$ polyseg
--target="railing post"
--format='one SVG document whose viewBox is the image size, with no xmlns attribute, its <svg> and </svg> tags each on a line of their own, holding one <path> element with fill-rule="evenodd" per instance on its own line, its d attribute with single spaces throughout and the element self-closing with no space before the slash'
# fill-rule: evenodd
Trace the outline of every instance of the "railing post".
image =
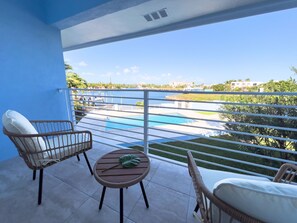
<svg viewBox="0 0 297 223">
<path fill-rule="evenodd" d="M 67 90 L 68 94 L 68 104 L 67 102 L 68 106 L 67 107 L 69 110 L 70 119 L 72 122 L 74 126 L 76 126 L 76 122 L 75 113 L 74 103 L 72 99 L 71 101 L 71 94 L 72 96 L 71 91 L 74 91 L 71 89 L 69 89 Z M 70 107 L 69 109 L 68 107 L 69 105 Z"/>
<path fill-rule="evenodd" d="M 148 110 L 149 106 L 149 92 L 148 90 L 144 90 L 144 126 L 143 124 L 144 128 L 143 132 L 144 136 L 143 134 L 144 146 L 144 153 L 147 154 L 148 154 L 149 151 L 147 150 L 149 149 L 148 144 L 148 122 L 149 108 Z"/>
</svg>

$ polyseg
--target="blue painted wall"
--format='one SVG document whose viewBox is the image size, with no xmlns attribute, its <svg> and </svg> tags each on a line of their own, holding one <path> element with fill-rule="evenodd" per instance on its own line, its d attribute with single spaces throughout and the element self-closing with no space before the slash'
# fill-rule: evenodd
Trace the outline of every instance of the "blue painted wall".
<svg viewBox="0 0 297 223">
<path fill-rule="evenodd" d="M 92 8 L 111 1 L 113 0 L 86 0 L 88 1 L 82 0 L 44 0 L 46 9 L 47 21 L 50 24 L 58 22 L 68 17 L 75 15 Z"/>
<path fill-rule="evenodd" d="M 0 93 L 1 97 L 0 102 L 0 116 L 8 109 L 12 109 L 20 112 L 30 119 L 67 119 L 67 114 L 65 98 L 64 93 L 59 93 L 57 89 L 66 87 L 63 53 L 59 30 L 45 23 L 45 15 L 42 1 L 38 0 L 0 0 L 0 66 L 1 82 Z M 1 131 L 0 136 L 0 160 L 7 159 L 17 154 L 15 147 Z M 2 121 L 0 127 L 2 131 Z"/>
</svg>

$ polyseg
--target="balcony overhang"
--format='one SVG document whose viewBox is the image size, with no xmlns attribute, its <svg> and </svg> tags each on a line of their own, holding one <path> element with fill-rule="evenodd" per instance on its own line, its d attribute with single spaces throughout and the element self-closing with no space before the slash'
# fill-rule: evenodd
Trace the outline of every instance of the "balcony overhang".
<svg viewBox="0 0 297 223">
<path fill-rule="evenodd" d="M 63 17 L 57 12 L 55 17 L 49 16 L 48 22 L 60 29 L 61 29 L 63 47 L 65 51 L 127 39 L 149 35 L 186 28 L 208 24 L 250 16 L 297 7 L 297 0 L 222 0 L 218 1 L 200 0 L 187 0 L 183 1 L 179 0 L 131 0 L 127 1 L 115 0 L 94 0 L 84 4 L 79 7 L 71 7 Z M 55 9 L 55 5 L 51 4 L 48 10 L 49 15 Z"/>
</svg>

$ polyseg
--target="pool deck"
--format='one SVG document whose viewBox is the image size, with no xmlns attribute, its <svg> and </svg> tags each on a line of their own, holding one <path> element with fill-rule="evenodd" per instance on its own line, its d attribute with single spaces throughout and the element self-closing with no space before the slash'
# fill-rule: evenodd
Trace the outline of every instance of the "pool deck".
<svg viewBox="0 0 297 223">
<path fill-rule="evenodd" d="M 106 130 L 106 119 L 109 117 L 129 117 L 138 116 L 143 114 L 143 109 L 139 108 L 139 109 L 128 110 L 122 111 L 124 110 L 95 110 L 89 111 L 87 115 L 79 122 L 77 126 L 78 130 L 86 129 L 92 131 L 94 141 L 101 142 L 105 144 L 117 146 L 138 145 L 143 141 L 143 128 L 132 128 L 120 130 Z M 179 125 L 160 125 L 149 128 L 148 139 L 150 143 L 155 142 L 167 142 L 176 139 L 183 140 L 187 140 L 203 136 L 216 135 L 216 131 L 211 130 L 206 128 L 212 128 L 224 130 L 224 126 L 216 122 L 197 120 L 187 124 L 187 126 Z M 154 108 L 149 111 L 150 114 L 168 114 L 177 113 L 187 118 L 191 118 L 215 120 L 220 120 L 219 114 L 209 115 L 199 114 L 198 112 L 186 110 L 174 109 Z"/>
</svg>

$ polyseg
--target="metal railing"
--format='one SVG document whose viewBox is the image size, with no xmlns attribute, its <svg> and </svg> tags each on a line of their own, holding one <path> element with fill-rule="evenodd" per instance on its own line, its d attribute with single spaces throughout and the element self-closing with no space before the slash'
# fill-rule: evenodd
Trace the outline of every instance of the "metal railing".
<svg viewBox="0 0 297 223">
<path fill-rule="evenodd" d="M 262 176 L 273 176 L 281 164 L 287 162 L 297 164 L 297 130 L 294 126 L 297 126 L 297 93 L 289 92 L 275 93 L 263 92 L 197 92 L 127 89 L 118 90 L 102 89 L 64 89 L 67 100 L 70 117 L 78 129 L 86 129 L 92 131 L 94 140 L 99 143 L 117 148 L 128 147 L 139 149 L 146 153 L 179 161 L 186 162 L 186 151 L 191 150 L 198 164 L 204 167 L 231 171 Z"/>
</svg>

